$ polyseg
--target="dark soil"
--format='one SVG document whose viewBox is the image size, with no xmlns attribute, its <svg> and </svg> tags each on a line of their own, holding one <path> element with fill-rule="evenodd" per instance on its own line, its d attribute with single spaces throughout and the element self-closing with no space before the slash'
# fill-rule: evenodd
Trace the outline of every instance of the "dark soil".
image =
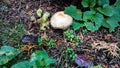
<svg viewBox="0 0 120 68">
<path fill-rule="evenodd" d="M 65 49 L 69 47 L 72 47 L 74 49 L 75 53 L 79 54 L 81 53 L 88 56 L 92 56 L 94 58 L 93 61 L 95 65 L 101 64 L 104 68 L 120 68 L 120 58 L 118 57 L 114 57 L 110 55 L 109 56 L 107 52 L 104 52 L 101 50 L 95 52 L 95 51 L 90 44 L 95 40 L 98 39 L 96 40 L 106 41 L 108 43 L 119 43 L 119 48 L 120 46 L 120 28 L 116 28 L 115 32 L 113 33 L 109 33 L 108 29 L 104 28 L 101 28 L 100 30 L 93 33 L 92 33 L 88 31 L 85 34 L 82 32 L 84 28 L 82 28 L 76 31 L 75 34 L 79 36 L 83 42 L 81 43 L 77 46 L 73 46 L 67 42 L 65 41 L 65 37 L 63 35 L 63 30 L 56 30 L 49 26 L 50 27 L 46 29 L 48 30 L 42 31 L 39 30 L 35 32 L 39 34 L 36 36 L 44 36 L 50 39 L 50 38 L 54 38 L 56 40 L 57 46 L 52 48 L 50 47 L 43 46 L 43 49 L 45 49 L 51 57 L 58 59 L 56 60 L 58 61 L 54 64 L 56 67 L 57 68 L 75 68 L 75 67 L 77 68 L 77 64 L 75 64 L 75 62 L 70 59 L 68 60 L 69 62 L 70 63 L 66 64 L 67 61 L 65 59 Z M 44 12 L 47 11 L 51 13 L 51 15 L 58 11 L 63 11 L 67 5 L 73 4 L 79 6 L 77 1 L 72 1 L 68 2 L 65 0 L 10 0 L 11 2 L 11 4 L 10 5 L 6 5 L 5 3 L 0 2 L 0 21 L 3 21 L 9 23 L 11 25 L 13 25 L 17 23 L 23 23 L 26 30 L 29 30 L 29 24 L 32 22 L 30 18 L 31 16 L 35 16 L 37 18 L 39 17 L 36 14 L 36 10 L 39 8 L 41 8 Z M 37 26 L 33 26 L 33 28 L 35 27 Z M 68 31 L 70 29 L 69 27 Z M 120 57 L 120 52 L 119 55 Z M 71 65 L 68 65 L 69 64 Z"/>
</svg>

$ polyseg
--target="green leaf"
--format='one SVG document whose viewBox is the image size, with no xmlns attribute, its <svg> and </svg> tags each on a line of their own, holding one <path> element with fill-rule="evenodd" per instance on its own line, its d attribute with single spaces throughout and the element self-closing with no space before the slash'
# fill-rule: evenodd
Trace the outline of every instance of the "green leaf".
<svg viewBox="0 0 120 68">
<path fill-rule="evenodd" d="M 82 4 L 83 7 L 89 7 L 89 0 L 82 0 L 81 4 Z"/>
<path fill-rule="evenodd" d="M 102 24 L 102 26 L 103 26 L 110 29 L 108 30 L 111 32 L 113 32 L 116 27 L 120 26 L 118 23 L 118 21 L 112 17 L 108 17 L 110 18 L 105 19 Z"/>
<path fill-rule="evenodd" d="M 105 5 L 109 5 L 110 1 L 109 3 L 109 0 L 98 0 L 98 5 L 102 6 Z"/>
<path fill-rule="evenodd" d="M 106 28 L 109 28 L 110 26 L 106 21 L 106 19 L 104 19 L 103 23 L 102 21 L 102 26 Z"/>
<path fill-rule="evenodd" d="M 30 63 L 27 61 L 22 61 L 24 62 L 20 62 L 18 63 L 13 65 L 11 68 L 31 68 Z"/>
<path fill-rule="evenodd" d="M 45 62 L 47 62 L 46 66 L 50 66 L 49 65 L 56 62 L 56 59 L 53 59 L 49 58 L 48 60 L 47 58 Z"/>
<path fill-rule="evenodd" d="M 10 46 L 5 46 L 7 45 L 3 46 L 2 46 L 0 50 L 0 65 L 1 65 L 5 64 L 11 60 L 17 55 L 21 52 L 16 49 Z"/>
<path fill-rule="evenodd" d="M 104 68 L 100 65 L 96 65 L 98 66 L 91 66 L 87 68 Z"/>
<path fill-rule="evenodd" d="M 109 28 L 110 32 L 114 31 L 115 27 L 119 26 L 118 22 L 120 22 L 120 8 L 118 7 L 114 7 L 112 6 L 113 9 L 112 9 L 114 13 L 112 16 L 107 18 L 103 21 L 102 26 L 107 27 L 105 28 Z"/>
<path fill-rule="evenodd" d="M 84 21 L 93 20 L 94 18 L 94 16 L 95 12 L 91 11 L 85 11 L 83 15 L 83 19 Z"/>
<path fill-rule="evenodd" d="M 46 67 L 47 66 L 51 66 L 49 65 L 56 62 L 56 60 L 55 59 L 49 58 L 48 54 L 44 51 L 37 51 L 31 55 L 30 63 L 31 65 L 32 66 L 37 68 L 42 66 Z M 49 61 L 48 62 L 48 60 L 49 60 Z"/>
<path fill-rule="evenodd" d="M 81 10 L 79 10 L 75 7 L 77 6 L 70 5 L 72 6 L 66 7 L 64 12 L 66 13 L 64 14 L 67 14 L 71 16 L 76 20 L 81 20 L 82 18 L 82 14 Z"/>
<path fill-rule="evenodd" d="M 92 32 L 96 31 L 97 30 L 93 23 L 90 22 L 86 22 L 86 28 Z"/>
<path fill-rule="evenodd" d="M 41 20 L 41 22 L 45 23 L 50 15 L 50 13 L 49 12 L 45 12 L 42 17 Z"/>
<path fill-rule="evenodd" d="M 114 15 L 110 17 L 113 18 L 117 21 L 120 22 L 120 8 L 118 7 L 113 7 Z"/>
<path fill-rule="evenodd" d="M 115 20 L 117 19 L 115 19 L 111 17 L 107 19 L 107 23 L 110 25 L 109 30 L 110 32 L 114 31 L 115 27 L 119 26 L 118 21 Z"/>
<path fill-rule="evenodd" d="M 95 23 L 96 29 L 99 29 L 101 26 L 104 19 L 103 15 L 99 13 L 96 13 L 94 17 L 94 21 Z"/>
<path fill-rule="evenodd" d="M 81 5 L 82 3 L 83 7 L 94 7 L 96 3 L 96 0 L 82 0 Z"/>
<path fill-rule="evenodd" d="M 84 23 L 86 24 L 86 28 L 91 31 L 93 32 L 99 29 L 101 26 L 104 19 L 103 15 L 99 13 L 95 13 L 94 11 L 87 11 L 85 12 L 84 12 L 83 16 L 83 20 L 86 22 L 92 22 L 90 23 Z"/>
<path fill-rule="evenodd" d="M 116 1 L 114 5 L 120 8 L 120 0 L 116 0 Z"/>
<path fill-rule="evenodd" d="M 73 29 L 74 30 L 78 30 L 79 28 L 84 26 L 84 23 L 81 23 L 77 21 L 73 21 L 72 25 L 71 25 Z"/>
<path fill-rule="evenodd" d="M 41 45 L 43 41 L 43 37 L 39 37 L 38 40 L 38 45 L 40 46 Z"/>
<path fill-rule="evenodd" d="M 41 17 L 42 11 L 40 8 L 36 11 L 37 15 L 37 16 Z"/>
<path fill-rule="evenodd" d="M 102 8 L 100 7 L 97 8 L 98 11 L 103 14 L 107 16 L 112 16 L 114 14 L 112 6 L 110 6 L 104 5 Z"/>
</svg>

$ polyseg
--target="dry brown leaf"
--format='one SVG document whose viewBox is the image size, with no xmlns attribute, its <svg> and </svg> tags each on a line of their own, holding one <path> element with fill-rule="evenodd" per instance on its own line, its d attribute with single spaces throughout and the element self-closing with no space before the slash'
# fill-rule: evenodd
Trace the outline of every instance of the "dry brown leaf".
<svg viewBox="0 0 120 68">
<path fill-rule="evenodd" d="M 75 45 L 75 43 L 69 42 L 68 41 L 69 46 L 70 46 L 74 47 Z"/>
<path fill-rule="evenodd" d="M 97 49 L 98 50 L 103 49 L 107 49 L 104 51 L 110 52 L 108 53 L 115 57 L 119 57 L 118 51 L 120 50 L 118 46 L 116 45 L 119 43 L 108 43 L 104 41 L 102 41 L 96 40 L 98 41 L 93 41 L 93 43 L 91 44 L 93 48 Z"/>
<path fill-rule="evenodd" d="M 36 48 L 38 46 L 30 43 L 26 44 L 28 45 L 22 45 L 20 49 L 21 52 L 26 51 L 27 51 L 28 54 L 27 55 L 29 56 L 32 48 Z"/>
<path fill-rule="evenodd" d="M 108 68 L 108 65 L 102 63 L 100 65 L 104 67 L 102 68 Z"/>
<path fill-rule="evenodd" d="M 45 31 L 42 37 L 45 39 L 49 38 L 48 37 Z"/>
<path fill-rule="evenodd" d="M 32 11 L 28 11 L 27 13 L 30 17 L 31 15 L 32 17 L 33 13 Z"/>
<path fill-rule="evenodd" d="M 111 41 L 117 41 L 117 38 L 115 37 L 111 34 L 108 34 L 104 36 L 105 40 L 109 41 L 113 40 Z"/>
<path fill-rule="evenodd" d="M 114 64 L 116 65 L 111 65 L 112 68 L 119 68 L 118 64 Z"/>
<path fill-rule="evenodd" d="M 0 1 L 5 3 L 9 5 L 12 3 L 8 0 L 0 0 Z"/>
<path fill-rule="evenodd" d="M 79 39 L 83 40 L 84 38 L 83 34 L 81 32 L 79 36 L 78 34 Z"/>
<path fill-rule="evenodd" d="M 61 45 L 62 43 L 62 41 L 61 40 L 57 40 L 54 42 L 58 45 Z"/>
</svg>

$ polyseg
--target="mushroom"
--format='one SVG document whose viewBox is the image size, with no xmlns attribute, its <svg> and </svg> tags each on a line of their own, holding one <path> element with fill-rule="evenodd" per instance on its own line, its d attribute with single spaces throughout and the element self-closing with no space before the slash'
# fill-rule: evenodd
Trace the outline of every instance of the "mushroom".
<svg viewBox="0 0 120 68">
<path fill-rule="evenodd" d="M 50 22 L 51 26 L 55 29 L 61 29 L 65 30 L 66 29 L 72 24 L 73 18 L 70 16 L 66 14 L 64 14 L 64 11 L 58 11 L 60 12 L 56 12 L 51 18 Z"/>
</svg>

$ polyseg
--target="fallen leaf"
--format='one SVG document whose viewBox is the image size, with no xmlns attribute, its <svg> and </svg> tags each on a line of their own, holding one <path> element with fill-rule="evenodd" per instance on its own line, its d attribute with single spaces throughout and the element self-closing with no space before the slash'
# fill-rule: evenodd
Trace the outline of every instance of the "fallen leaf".
<svg viewBox="0 0 120 68">
<path fill-rule="evenodd" d="M 3 2 L 9 5 L 12 3 L 8 0 L 0 0 Z"/>
<path fill-rule="evenodd" d="M 52 10 L 52 7 L 47 7 L 47 10 Z"/>
<path fill-rule="evenodd" d="M 31 15 L 32 17 L 33 13 L 32 11 L 28 11 L 27 13 L 30 17 Z"/>
<path fill-rule="evenodd" d="M 83 55 L 79 55 L 75 58 L 75 62 L 79 65 L 77 66 L 88 68 L 89 66 L 93 66 L 94 65 L 93 62 L 86 58 L 87 57 Z"/>
<path fill-rule="evenodd" d="M 29 9 L 29 5 L 27 3 L 26 8 L 27 9 Z"/>
<path fill-rule="evenodd" d="M 56 45 L 61 45 L 62 43 L 62 41 L 61 40 L 57 40 L 55 41 Z"/>
<path fill-rule="evenodd" d="M 117 41 L 117 38 L 115 37 L 111 34 L 108 34 L 104 36 L 105 40 L 110 41 Z"/>
<path fill-rule="evenodd" d="M 93 48 L 98 50 L 103 49 L 107 49 L 103 51 L 106 51 L 110 54 L 115 57 L 119 57 L 118 51 L 120 50 L 118 46 L 116 45 L 119 43 L 108 43 L 104 41 L 103 41 L 95 40 L 97 41 L 93 41 L 93 43 L 91 45 Z"/>
</svg>

